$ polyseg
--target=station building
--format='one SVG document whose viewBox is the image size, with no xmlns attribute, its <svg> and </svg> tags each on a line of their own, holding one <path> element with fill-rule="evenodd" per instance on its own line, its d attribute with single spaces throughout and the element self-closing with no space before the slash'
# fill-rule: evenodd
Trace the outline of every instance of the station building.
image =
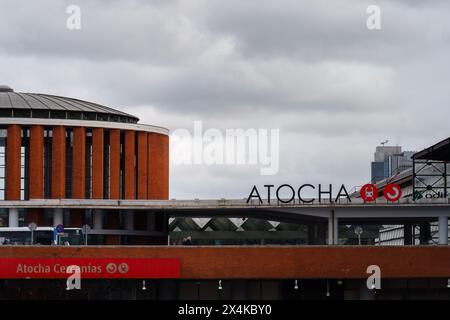
<svg viewBox="0 0 450 320">
<path fill-rule="evenodd" d="M 138 123 L 139 119 L 129 114 L 101 105 L 77 99 L 45 94 L 19 93 L 4 85 L 0 89 L 0 201 L 5 203 L 0 211 L 1 225 L 11 227 L 27 226 L 31 221 L 39 226 L 56 226 L 60 224 L 69 227 L 79 228 L 86 223 L 93 228 L 91 235 L 97 244 L 141 244 L 160 243 L 167 227 L 163 217 L 149 212 L 122 211 L 113 203 L 123 200 L 168 200 L 169 188 L 169 142 L 167 129 Z M 56 199 L 72 199 L 71 203 L 76 205 L 78 199 L 93 204 L 106 200 L 117 200 L 104 209 L 77 208 L 62 204 L 49 210 L 46 206 Z M 31 201 L 35 204 L 27 207 L 20 205 Z"/>
<path fill-rule="evenodd" d="M 44 229 L 62 225 L 67 229 L 90 225 L 91 229 L 84 244 L 57 245 L 41 243 L 32 237 L 23 243 L 8 242 L 0 246 L 0 299 L 381 299 L 450 298 L 450 249 L 448 245 L 450 206 L 448 184 L 450 153 L 450 143 L 444 142 L 415 155 L 412 174 L 403 173 L 393 180 L 376 182 L 381 194 L 387 183 L 394 181 L 402 186 L 405 197 L 393 203 L 381 198 L 370 204 L 357 197 L 318 202 L 303 203 L 297 199 L 288 203 L 277 201 L 270 203 L 228 199 L 206 200 L 169 200 L 169 142 L 167 129 L 138 123 L 137 117 L 98 104 L 71 98 L 42 94 L 18 93 L 3 85 L 0 89 L 0 219 L 3 229 L 26 228 L 31 222 Z M 414 241 L 415 234 L 408 231 L 401 245 L 383 246 L 379 237 L 379 226 L 400 224 L 407 231 L 419 226 L 418 242 Z M 82 289 L 67 290 L 65 270 L 74 265 L 82 270 Z M 374 289 L 368 285 L 369 268 L 379 266 L 381 287 Z M 355 226 L 362 226 L 362 239 L 355 240 Z M 193 236 L 192 245 L 181 245 L 182 237 Z M 427 183 L 432 174 L 439 182 Z M 430 237 L 430 228 L 436 235 L 436 243 Z M 423 197 L 412 197 L 418 191 Z M 436 191 L 439 197 L 429 197 Z"/>
</svg>

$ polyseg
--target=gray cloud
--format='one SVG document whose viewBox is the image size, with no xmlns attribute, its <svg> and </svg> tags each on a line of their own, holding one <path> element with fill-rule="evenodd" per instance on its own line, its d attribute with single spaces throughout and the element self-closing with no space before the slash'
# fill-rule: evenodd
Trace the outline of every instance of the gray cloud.
<svg viewBox="0 0 450 320">
<path fill-rule="evenodd" d="M 447 88 L 450 78 L 450 67 L 447 61 L 450 51 L 450 23 L 447 19 L 450 5 L 447 1 L 327 1 L 321 0 L 287 1 L 202 1 L 77 1 L 82 11 L 82 28 L 79 32 L 66 30 L 66 8 L 72 1 L 45 0 L 37 2 L 19 1 L 1 1 L 0 22 L 0 54 L 1 82 L 13 86 L 17 91 L 50 93 L 76 97 L 104 104 L 138 115 L 142 122 L 169 127 L 192 129 L 193 120 L 203 120 L 205 127 L 230 128 L 279 128 L 281 133 L 280 173 L 272 177 L 261 177 L 257 167 L 223 166 L 171 166 L 171 197 L 199 197 L 246 196 L 248 186 L 257 183 L 294 183 L 298 181 L 347 183 L 352 186 L 365 182 L 369 175 L 369 165 L 375 145 L 386 138 L 404 145 L 404 149 L 420 149 L 449 135 L 445 121 L 449 116 Z M 365 27 L 367 6 L 375 3 L 381 6 L 382 31 L 370 31 Z"/>
</svg>

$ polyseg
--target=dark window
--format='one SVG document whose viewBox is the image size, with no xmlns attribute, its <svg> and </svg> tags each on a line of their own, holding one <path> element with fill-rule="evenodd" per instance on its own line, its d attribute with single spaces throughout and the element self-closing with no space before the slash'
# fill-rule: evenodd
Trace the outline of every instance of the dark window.
<svg viewBox="0 0 450 320">
<path fill-rule="evenodd" d="M 51 185 L 52 163 L 52 129 L 47 127 L 44 131 L 44 190 L 45 198 L 51 198 Z"/>
<path fill-rule="evenodd" d="M 109 189 L 110 171 L 109 169 L 110 165 L 110 157 L 109 132 L 108 130 L 104 130 L 104 149 L 103 168 L 104 172 L 103 173 L 103 189 L 104 199 L 108 199 L 109 197 L 110 187 Z"/>
<path fill-rule="evenodd" d="M 50 113 L 51 118 L 58 119 L 66 119 L 66 111 L 55 110 L 51 110 Z"/>
<path fill-rule="evenodd" d="M 109 115 L 107 114 L 99 114 L 101 113 L 97 114 L 97 120 L 100 121 L 109 121 Z"/>
<path fill-rule="evenodd" d="M 68 119 L 82 119 L 82 113 L 80 112 L 76 112 L 76 111 L 74 112 L 68 112 L 67 117 L 68 115 Z"/>
<path fill-rule="evenodd" d="M 0 117 L 12 117 L 12 109 L 8 109 L 0 108 Z"/>
<path fill-rule="evenodd" d="M 135 149 L 134 158 L 134 174 L 135 180 L 134 178 L 135 185 L 135 189 L 134 187 L 135 192 L 134 195 L 134 199 L 138 198 L 137 197 L 138 191 L 138 159 L 137 155 L 138 151 L 138 135 L 136 132 L 134 136 L 135 140 L 135 146 L 134 151 Z"/>
<path fill-rule="evenodd" d="M 29 109 L 15 109 L 14 112 L 14 117 L 23 118 L 27 118 L 31 117 L 31 110 Z"/>
<path fill-rule="evenodd" d="M 85 169 L 86 167 L 85 176 L 85 198 L 89 200 L 92 196 L 92 178 L 91 180 L 92 174 L 92 129 L 86 129 L 86 141 L 85 148 L 86 146 L 85 157 Z"/>
<path fill-rule="evenodd" d="M 5 185 L 6 163 L 6 141 L 7 129 L 0 129 L 0 182 L 0 200 L 5 200 Z M 7 220 L 3 222 L 7 223 Z"/>
<path fill-rule="evenodd" d="M 32 117 L 35 118 L 49 118 L 49 111 L 47 110 L 32 110 Z"/>
<path fill-rule="evenodd" d="M 21 200 L 29 199 L 29 167 L 30 163 L 29 144 L 30 128 L 22 128 L 21 155 L 21 179 L 20 196 Z"/>
<path fill-rule="evenodd" d="M 124 188 L 125 178 L 125 172 L 124 168 L 125 162 L 125 155 L 124 157 L 125 149 L 125 135 L 123 131 L 121 131 L 120 134 L 120 174 L 119 181 L 120 179 L 119 188 L 119 194 L 121 199 L 124 199 L 125 192 Z"/>
<path fill-rule="evenodd" d="M 84 112 L 83 115 L 83 119 L 86 120 L 96 120 L 96 113 L 90 112 Z"/>
</svg>

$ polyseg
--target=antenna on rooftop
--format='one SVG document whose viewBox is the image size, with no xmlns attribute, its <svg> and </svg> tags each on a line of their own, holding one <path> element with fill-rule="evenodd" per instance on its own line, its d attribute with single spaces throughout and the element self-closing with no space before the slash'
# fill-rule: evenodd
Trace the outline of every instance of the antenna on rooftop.
<svg viewBox="0 0 450 320">
<path fill-rule="evenodd" d="M 383 146 L 389 142 L 389 140 L 386 140 L 380 143 L 382 146 Z"/>
</svg>

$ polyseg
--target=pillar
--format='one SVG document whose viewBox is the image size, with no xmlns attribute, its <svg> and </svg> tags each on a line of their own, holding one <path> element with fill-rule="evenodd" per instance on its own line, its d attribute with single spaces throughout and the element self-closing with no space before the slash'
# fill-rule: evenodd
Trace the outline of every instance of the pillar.
<svg viewBox="0 0 450 320">
<path fill-rule="evenodd" d="M 12 124 L 14 125 L 8 125 L 7 131 L 6 150 L 6 163 L 5 200 L 20 200 L 21 167 L 21 127 L 18 125 Z"/>
<path fill-rule="evenodd" d="M 120 155 L 120 130 L 116 129 L 111 129 L 110 132 L 110 196 L 109 194 L 110 199 L 119 199 L 120 197 Z"/>
<path fill-rule="evenodd" d="M 334 220 L 331 214 L 330 217 L 328 219 L 328 245 L 332 245 L 334 241 L 334 237 L 333 235 L 334 229 L 334 225 L 333 227 Z"/>
<path fill-rule="evenodd" d="M 135 132 L 131 130 L 127 130 L 125 133 L 125 160 L 124 169 L 125 173 L 124 182 L 124 199 L 135 199 Z"/>
<path fill-rule="evenodd" d="M 404 226 L 404 245 L 413 245 L 413 225 L 410 223 L 405 223 Z"/>
<path fill-rule="evenodd" d="M 138 174 L 137 175 L 137 199 L 147 199 L 148 195 L 147 193 L 148 181 L 148 132 L 138 132 L 137 135 L 137 170 Z"/>
<path fill-rule="evenodd" d="M 54 126 L 52 132 L 52 168 L 51 197 L 58 199 L 65 198 L 65 185 L 66 155 L 66 129 L 62 126 Z"/>
<path fill-rule="evenodd" d="M 72 198 L 77 199 L 85 199 L 86 161 L 86 133 L 84 127 L 75 127 L 73 130 L 73 152 L 72 175 Z"/>
<path fill-rule="evenodd" d="M 130 230 L 128 231 L 134 230 L 134 211 L 132 210 L 126 210 L 125 213 L 125 230 Z"/>
<path fill-rule="evenodd" d="M 104 169 L 103 165 L 104 161 L 104 128 L 93 128 L 92 133 L 92 199 L 103 199 L 104 195 L 103 193 L 104 189 Z"/>
<path fill-rule="evenodd" d="M 10 208 L 9 211 L 9 222 L 8 227 L 18 227 L 19 225 L 19 209 L 17 208 Z"/>
<path fill-rule="evenodd" d="M 63 209 L 61 208 L 55 208 L 53 214 L 53 226 L 55 226 L 55 227 L 60 224 L 62 225 L 63 223 Z"/>
<path fill-rule="evenodd" d="M 98 230 L 104 229 L 103 228 L 103 211 L 100 209 L 94 209 L 93 212 L 93 229 Z"/>
<path fill-rule="evenodd" d="M 29 164 L 29 199 L 44 199 L 44 127 L 37 125 L 35 126 L 31 126 L 30 133 L 30 141 L 29 146 L 30 158 L 31 160 Z"/>
<path fill-rule="evenodd" d="M 333 244 L 337 245 L 338 243 L 339 236 L 338 232 L 339 228 L 339 221 L 337 217 L 335 216 L 334 215 L 333 228 Z"/>
<path fill-rule="evenodd" d="M 422 245 L 427 245 L 431 239 L 431 227 L 429 222 L 425 222 L 420 224 L 420 233 L 419 238 L 421 246 Z"/>
<path fill-rule="evenodd" d="M 438 230 L 439 236 L 439 244 L 446 245 L 448 244 L 448 217 L 442 216 L 444 217 L 439 217 L 439 226 Z"/>
<path fill-rule="evenodd" d="M 148 140 L 148 199 L 165 200 L 169 199 L 169 139 L 166 135 L 155 133 L 149 133 Z"/>
</svg>

